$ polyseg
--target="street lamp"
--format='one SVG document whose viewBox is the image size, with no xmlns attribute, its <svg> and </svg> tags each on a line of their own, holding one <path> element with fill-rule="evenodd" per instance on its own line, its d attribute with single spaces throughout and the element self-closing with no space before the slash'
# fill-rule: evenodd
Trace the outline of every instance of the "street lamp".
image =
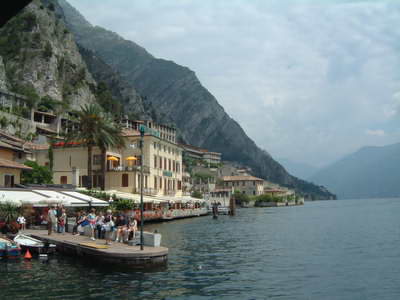
<svg viewBox="0 0 400 300">
<path fill-rule="evenodd" d="M 143 250 L 144 242 L 143 232 L 144 220 L 143 213 L 144 209 L 143 198 L 143 181 L 144 183 L 143 174 L 143 167 L 144 159 L 143 155 L 144 139 L 145 128 L 142 124 L 140 127 L 140 148 L 141 152 L 140 171 L 140 209 L 141 213 L 140 228 L 140 250 Z"/>
</svg>

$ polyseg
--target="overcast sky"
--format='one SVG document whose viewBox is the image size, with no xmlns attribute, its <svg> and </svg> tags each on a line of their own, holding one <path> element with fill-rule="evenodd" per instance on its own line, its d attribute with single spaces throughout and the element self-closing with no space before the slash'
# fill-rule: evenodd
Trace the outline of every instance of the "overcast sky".
<svg viewBox="0 0 400 300">
<path fill-rule="evenodd" d="M 231 117 L 238 121 L 250 137 L 261 147 L 276 157 L 282 157 L 319 166 L 327 164 L 366 145 L 382 145 L 400 142 L 400 1 L 395 0 L 177 0 L 68 0 L 93 24 L 107 28 L 144 47 L 156 57 L 172 60 L 195 71 L 201 82 L 217 99 Z"/>
</svg>

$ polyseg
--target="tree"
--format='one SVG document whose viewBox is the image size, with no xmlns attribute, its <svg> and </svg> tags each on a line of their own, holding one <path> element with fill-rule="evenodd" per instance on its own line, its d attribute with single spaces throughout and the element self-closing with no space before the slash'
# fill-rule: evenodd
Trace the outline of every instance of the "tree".
<svg viewBox="0 0 400 300">
<path fill-rule="evenodd" d="M 201 192 L 197 191 L 193 191 L 191 195 L 191 197 L 201 199 L 203 198 L 203 194 L 202 196 Z"/>
<path fill-rule="evenodd" d="M 26 161 L 24 164 L 27 166 L 32 168 L 32 170 L 23 170 L 21 176 L 21 183 L 24 184 L 47 184 L 52 183 L 52 174 L 50 170 L 47 166 L 41 166 L 36 163 L 38 162 L 32 161 Z"/>
<path fill-rule="evenodd" d="M 244 203 L 248 203 L 250 200 L 249 196 L 240 192 L 241 191 L 235 190 L 233 195 L 235 200 L 235 203 L 241 205 Z"/>
<path fill-rule="evenodd" d="M 75 131 L 72 130 L 65 135 L 65 141 L 64 146 L 68 146 L 70 142 L 76 142 L 87 147 L 88 151 L 88 163 L 87 167 L 88 171 L 88 188 L 92 189 L 92 159 L 93 147 L 99 147 L 101 151 L 102 155 L 101 167 L 102 171 L 101 189 L 105 190 L 106 156 L 106 149 L 113 147 L 124 147 L 124 140 L 121 134 L 123 129 L 117 124 L 114 121 L 109 114 L 105 113 L 99 105 L 95 104 L 90 104 L 88 105 L 81 106 L 81 110 L 75 112 L 77 121 L 79 125 L 79 130 Z"/>
</svg>

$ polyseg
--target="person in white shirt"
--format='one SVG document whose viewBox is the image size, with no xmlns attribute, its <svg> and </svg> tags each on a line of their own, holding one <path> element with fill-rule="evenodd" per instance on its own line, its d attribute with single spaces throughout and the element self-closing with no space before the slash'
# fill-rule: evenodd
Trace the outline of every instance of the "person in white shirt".
<svg viewBox="0 0 400 300">
<path fill-rule="evenodd" d="M 22 215 L 21 215 L 17 218 L 17 222 L 20 226 L 20 230 L 25 230 L 26 228 L 26 220 L 24 216 Z"/>
</svg>

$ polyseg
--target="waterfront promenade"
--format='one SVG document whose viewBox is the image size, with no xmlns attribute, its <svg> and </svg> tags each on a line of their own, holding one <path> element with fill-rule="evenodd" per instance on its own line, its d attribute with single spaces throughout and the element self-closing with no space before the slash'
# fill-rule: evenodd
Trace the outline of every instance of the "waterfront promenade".
<svg viewBox="0 0 400 300">
<path fill-rule="evenodd" d="M 53 233 L 49 236 L 46 230 L 25 230 L 23 233 L 48 243 L 56 244 L 58 253 L 66 254 L 72 256 L 80 257 L 97 262 L 102 262 L 106 263 L 117 264 L 122 267 L 143 268 L 161 266 L 167 264 L 168 248 L 164 247 L 154 247 L 144 246 L 144 248 L 141 252 L 140 246 L 132 246 L 122 243 L 113 242 L 111 245 L 105 245 L 105 240 L 97 240 L 93 241 L 87 236 L 74 235 L 67 233 L 63 234 Z"/>
</svg>

